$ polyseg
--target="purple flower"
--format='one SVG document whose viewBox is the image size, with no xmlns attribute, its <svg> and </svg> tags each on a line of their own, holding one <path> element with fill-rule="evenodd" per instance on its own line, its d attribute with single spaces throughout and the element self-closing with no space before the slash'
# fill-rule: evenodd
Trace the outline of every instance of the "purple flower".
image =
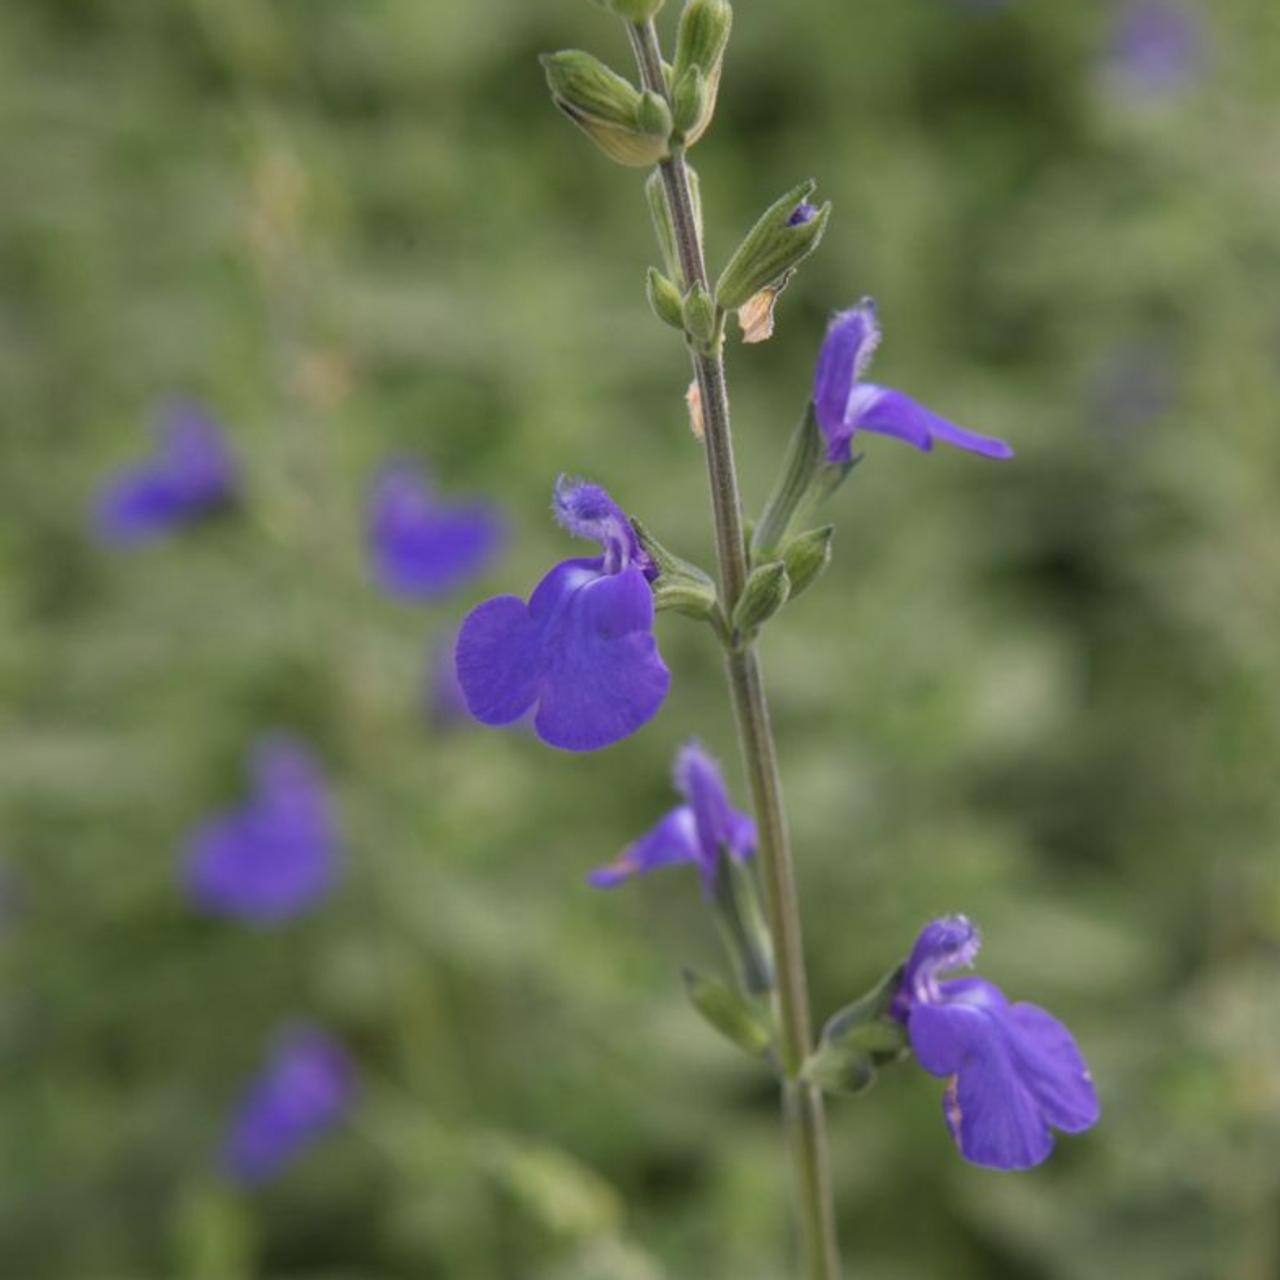
<svg viewBox="0 0 1280 1280">
<path fill-rule="evenodd" d="M 1014 452 L 1006 442 L 966 431 L 920 405 L 901 392 L 860 380 L 879 342 L 880 332 L 874 301 L 866 297 L 853 308 L 836 314 L 829 324 L 816 367 L 812 401 L 817 420 L 827 442 L 827 462 L 848 464 L 852 459 L 852 440 L 857 431 L 869 431 L 901 439 L 923 451 L 930 451 L 937 439 L 971 452 L 998 459 L 1010 458 Z"/>
<path fill-rule="evenodd" d="M 788 219 L 787 225 L 792 227 L 806 224 L 812 221 L 817 215 L 819 211 L 817 206 L 806 201 L 798 204 Z"/>
<path fill-rule="evenodd" d="M 242 1096 L 223 1142 L 222 1163 L 228 1174 L 237 1181 L 254 1186 L 274 1177 L 282 1167 L 342 1120 L 354 1102 L 356 1089 L 354 1068 L 344 1049 L 320 1029 L 305 1026 L 296 1028 L 284 1035 L 267 1065 Z"/>
<path fill-rule="evenodd" d="M 1110 72 L 1121 90 L 1140 97 L 1160 97 L 1175 94 L 1195 80 L 1204 68 L 1205 35 L 1200 18 L 1185 5 L 1174 0 L 1131 0 L 1121 7 L 1111 39 L 1108 62 Z"/>
<path fill-rule="evenodd" d="M 386 467 L 376 479 L 369 504 L 368 531 L 370 553 L 375 579 L 389 594 L 406 599 L 439 599 L 462 586 L 487 568 L 504 541 L 505 527 L 496 509 L 485 503 L 445 504 L 434 495 L 423 472 L 411 463 L 399 462 Z"/>
<path fill-rule="evenodd" d="M 98 538 L 108 545 L 124 547 L 150 540 L 226 508 L 234 502 L 239 486 L 239 468 L 219 425 L 195 404 L 176 401 L 161 418 L 155 450 L 148 459 L 117 474 L 99 489 L 94 503 L 94 524 Z"/>
<path fill-rule="evenodd" d="M 1090 1073 L 1069 1030 L 1045 1011 L 1029 1003 L 1010 1004 L 997 986 L 976 977 L 939 982 L 941 974 L 973 963 L 981 944 L 978 932 L 965 916 L 952 916 L 933 921 L 921 931 L 905 968 L 893 1014 L 906 1025 L 916 1058 L 928 1073 L 949 1079 L 944 1100 L 945 1117 L 963 1156 L 975 1164 L 1005 1170 L 1027 1169 L 1045 1161 L 1053 1147 L 1052 1128 L 1073 1134 L 1088 1129 L 1099 1119 L 1099 1105 Z"/>
<path fill-rule="evenodd" d="M 713 892 L 721 858 L 727 855 L 743 862 L 755 853 L 757 841 L 756 825 L 750 816 L 733 808 L 717 764 L 697 742 L 690 742 L 681 749 L 675 761 L 674 784 L 686 802 L 667 813 L 652 829 L 628 847 L 616 861 L 589 874 L 589 883 L 598 888 L 612 888 L 632 877 L 646 874 L 659 867 L 680 863 L 694 863 L 699 869 L 708 896 Z"/>
<path fill-rule="evenodd" d="M 208 912 L 258 923 L 276 923 L 297 915 L 330 892 L 338 873 L 339 841 L 324 782 L 317 764 L 305 747 L 286 736 L 268 738 L 255 749 L 251 762 L 253 793 L 244 807 L 212 818 L 197 829 L 188 841 L 185 865 L 186 891 L 197 904 Z"/>
<path fill-rule="evenodd" d="M 670 678 L 652 633 L 654 606 L 649 581 L 657 572 L 623 511 L 601 487 L 561 478 L 555 490 L 554 508 L 558 521 L 572 534 L 600 542 L 602 556 L 561 562 L 542 579 L 527 603 L 514 596 L 497 597 L 478 606 L 463 622 L 456 649 L 456 669 L 469 712 L 491 727 L 510 724 L 535 708 L 534 729 L 547 744 L 570 751 L 594 751 L 627 737 L 654 716 L 667 694 Z"/>
</svg>

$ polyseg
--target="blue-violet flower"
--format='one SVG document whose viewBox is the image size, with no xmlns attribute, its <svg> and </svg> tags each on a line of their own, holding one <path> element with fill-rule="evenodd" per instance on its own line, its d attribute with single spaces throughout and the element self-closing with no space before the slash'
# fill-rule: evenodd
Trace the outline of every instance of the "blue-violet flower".
<svg viewBox="0 0 1280 1280">
<path fill-rule="evenodd" d="M 1074 1038 L 1064 1025 L 1033 1003 L 1010 1003 L 996 986 L 978 977 L 938 981 L 941 974 L 973 963 L 980 946 L 979 933 L 966 917 L 957 915 L 934 920 L 921 931 L 906 965 L 893 1014 L 906 1025 L 914 1054 L 926 1072 L 948 1079 L 943 1112 L 963 1157 L 976 1164 L 1003 1170 L 1027 1169 L 1045 1161 L 1053 1148 L 1052 1128 L 1073 1134 L 1090 1128 L 1099 1118 L 1099 1104 L 1092 1079 Z"/>
<path fill-rule="evenodd" d="M 408 462 L 395 462 L 384 468 L 374 483 L 368 508 L 368 540 L 373 572 L 378 584 L 391 595 L 406 599 L 439 599 L 464 585 L 487 567 L 504 542 L 505 526 L 494 506 L 479 502 L 448 504 L 436 497 L 421 469 Z"/>
<path fill-rule="evenodd" d="M 301 744 L 283 735 L 263 740 L 251 757 L 252 796 L 240 809 L 216 816 L 197 828 L 188 841 L 185 865 L 185 884 L 190 897 L 207 912 L 262 924 L 275 923 L 300 914 L 332 890 L 339 868 L 339 837 L 319 765 Z"/>
<path fill-rule="evenodd" d="M 457 672 L 469 712 L 483 723 L 493 726 L 510 724 L 536 707 L 533 723 L 536 733 L 551 746 L 573 751 L 594 751 L 627 737 L 654 716 L 668 692 L 670 677 L 653 637 L 654 607 L 650 582 L 658 573 L 626 516 L 604 489 L 596 485 L 562 478 L 555 490 L 554 512 L 569 533 L 600 542 L 602 556 L 564 561 L 542 579 L 527 603 L 515 596 L 501 596 L 481 604 L 463 621 L 456 649 Z"/>
<path fill-rule="evenodd" d="M 159 421 L 155 450 L 149 458 L 116 474 L 99 489 L 94 502 L 94 525 L 99 541 L 122 548 L 150 540 L 222 510 L 234 502 L 239 490 L 239 467 L 220 426 L 197 405 L 187 402 L 174 402 Z"/>
<path fill-rule="evenodd" d="M 1169 98 L 1188 87 L 1198 78 L 1204 68 L 1206 39 L 1201 17 L 1179 0 L 1129 0 L 1119 11 L 1110 44 L 1107 69 L 1118 89 L 1134 98 Z"/>
<path fill-rule="evenodd" d="M 816 367 L 813 390 L 813 403 L 817 422 L 826 440 L 828 463 L 850 463 L 852 456 L 852 440 L 857 431 L 868 431 L 897 438 L 923 451 L 931 451 L 936 440 L 992 458 L 1005 459 L 1014 454 L 1006 442 L 962 429 L 898 391 L 861 380 L 881 337 L 874 301 L 866 297 L 855 306 L 834 316 L 829 324 Z"/>
<path fill-rule="evenodd" d="M 321 1029 L 303 1026 L 292 1029 L 281 1040 L 266 1067 L 244 1092 L 229 1125 L 222 1149 L 222 1163 L 228 1174 L 237 1181 L 252 1186 L 269 1180 L 302 1151 L 343 1119 L 355 1100 L 356 1087 L 354 1067 L 344 1049 Z"/>
<path fill-rule="evenodd" d="M 733 808 L 718 765 L 696 741 L 682 747 L 675 761 L 674 784 L 686 802 L 668 812 L 652 829 L 629 846 L 614 862 L 591 873 L 588 881 L 596 887 L 609 888 L 663 866 L 691 862 L 698 867 L 708 896 L 713 892 L 721 860 L 725 855 L 744 862 L 756 852 L 757 829 L 752 817 Z"/>
</svg>

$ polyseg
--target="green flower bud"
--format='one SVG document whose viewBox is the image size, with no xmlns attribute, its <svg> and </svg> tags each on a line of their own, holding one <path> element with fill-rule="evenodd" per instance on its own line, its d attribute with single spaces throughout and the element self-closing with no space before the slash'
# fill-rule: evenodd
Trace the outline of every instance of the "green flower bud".
<svg viewBox="0 0 1280 1280">
<path fill-rule="evenodd" d="M 741 635 L 749 635 L 778 612 L 790 596 L 790 582 L 785 564 L 781 560 L 756 567 L 750 575 L 734 611 L 733 630 Z"/>
<path fill-rule="evenodd" d="M 598 59 L 582 51 L 570 50 L 543 56 L 541 60 L 555 104 L 612 160 L 633 167 L 648 167 L 667 156 L 671 121 L 665 102 L 660 109 L 645 100 L 657 95 L 642 95 L 629 81 L 618 75 Z"/>
<path fill-rule="evenodd" d="M 646 284 L 646 294 L 651 307 L 658 318 L 671 327 L 683 330 L 683 316 L 681 295 L 674 283 L 655 268 L 649 267 Z"/>
<path fill-rule="evenodd" d="M 820 241 L 830 214 L 830 203 L 816 210 L 806 202 L 816 186 L 810 179 L 789 191 L 768 209 L 740 244 L 721 276 L 717 286 L 717 301 L 725 310 L 737 310 L 762 290 L 778 284 L 815 249 Z"/>
<path fill-rule="evenodd" d="M 650 91 L 645 91 L 641 97 L 636 117 L 639 127 L 645 134 L 666 139 L 670 137 L 673 127 L 672 112 L 666 100 L 659 95 Z"/>
<path fill-rule="evenodd" d="M 702 70 L 695 65 L 688 68 L 675 84 L 673 95 L 673 112 L 674 126 L 677 136 L 686 139 L 693 135 L 700 136 L 709 121 L 709 106 L 710 96 L 708 82 Z"/>
<path fill-rule="evenodd" d="M 701 284 L 695 284 L 687 293 L 683 302 L 683 312 L 684 328 L 694 342 L 702 349 L 708 349 L 715 341 L 717 325 L 717 313 L 715 303 L 710 294 Z"/>
<path fill-rule="evenodd" d="M 683 975 L 687 994 L 692 1004 L 713 1029 L 753 1056 L 763 1056 L 772 1046 L 773 1034 L 765 1015 L 756 1004 L 732 989 L 721 979 L 686 969 Z"/>
<path fill-rule="evenodd" d="M 724 55 L 732 24 L 732 10 L 729 0 L 690 0 L 681 16 L 672 81 L 678 92 L 690 69 L 697 67 L 704 85 L 697 92 L 699 96 L 698 110 L 687 123 L 680 125 L 686 147 L 694 145 L 703 134 L 713 118 L 721 76 Z"/>
<path fill-rule="evenodd" d="M 641 23 L 654 16 L 662 9 L 666 0 L 596 0 L 597 6 L 623 19 L 633 23 Z"/>
<path fill-rule="evenodd" d="M 790 599 L 794 599 L 820 576 L 831 562 L 834 525 L 828 525 L 796 536 L 787 543 L 783 551 L 783 559 L 791 584 Z"/>
</svg>

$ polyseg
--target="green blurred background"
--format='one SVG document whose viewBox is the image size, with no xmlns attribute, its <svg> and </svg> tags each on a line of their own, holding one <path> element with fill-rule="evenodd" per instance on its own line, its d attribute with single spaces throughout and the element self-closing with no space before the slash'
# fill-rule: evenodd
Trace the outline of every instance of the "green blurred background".
<svg viewBox="0 0 1280 1280">
<path fill-rule="evenodd" d="M 702 463 L 684 418 L 684 354 L 643 305 L 643 269 L 654 257 L 637 173 L 612 168 L 549 107 L 535 54 L 574 44 L 626 65 L 621 29 L 583 0 L 7 0 L 0 11 L 0 856 L 6 903 L 0 957 L 0 1275 L 17 1280 L 455 1277 L 459 1280 L 774 1280 L 790 1274 L 786 1175 L 770 1082 L 705 1031 L 682 1001 L 678 965 L 717 963 L 692 875 L 668 874 L 604 897 L 582 879 L 669 806 L 672 750 L 696 731 L 742 780 L 712 640 L 681 618 L 659 622 L 674 691 L 659 718 L 633 739 L 593 757 L 565 757 L 523 735 L 431 726 L 421 711 L 425 655 L 484 593 L 525 590 L 571 547 L 547 516 L 559 470 L 596 477 L 686 556 L 710 558 Z M 838 557 L 826 578 L 769 630 L 765 651 L 798 850 L 815 1005 L 821 1015 L 873 982 L 931 915 L 963 909 L 984 927 L 983 974 L 1071 1022 L 1099 1079 L 1104 1122 L 1030 1175 L 995 1175 L 962 1164 L 940 1119 L 940 1083 L 909 1065 L 830 1113 L 843 1242 L 857 1280 L 994 1277 L 1272 1280 L 1280 1274 L 1280 790 L 1280 577 L 1280 23 L 1273 0 L 1206 4 L 1202 75 L 1175 93 L 1128 92 L 1101 68 L 1117 6 L 924 0 L 741 0 L 717 126 L 697 149 L 713 262 L 777 193 L 812 173 L 836 208 L 824 245 L 784 298 L 772 343 L 730 351 L 739 449 L 748 501 L 758 506 L 803 400 L 827 312 L 873 293 L 886 329 L 876 375 L 1019 450 L 1007 466 L 879 441 L 834 504 Z M 266 932 L 197 917 L 177 892 L 176 853 L 193 822 L 240 795 L 243 754 L 258 733 L 280 726 L 307 736 L 336 781 L 348 846 L 343 889 L 307 920 Z M 380 458 L 407 450 L 427 460 L 444 488 L 501 500 L 519 536 L 488 582 L 436 609 L 394 606 L 369 587 L 359 544 L 363 490 Z M 247 513 L 124 557 L 94 547 L 85 515 L 95 483 L 142 449 L 154 404 L 174 390 L 201 396 L 226 422 L 251 474 Z M 225 1114 L 281 1021 L 302 1014 L 334 1028 L 360 1060 L 364 1101 L 350 1124 L 258 1196 L 227 1187 L 211 1166 Z"/>
</svg>

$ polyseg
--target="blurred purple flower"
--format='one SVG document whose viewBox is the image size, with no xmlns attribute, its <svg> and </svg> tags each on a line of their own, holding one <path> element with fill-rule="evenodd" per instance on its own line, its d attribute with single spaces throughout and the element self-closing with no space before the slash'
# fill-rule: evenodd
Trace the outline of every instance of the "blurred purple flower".
<svg viewBox="0 0 1280 1280">
<path fill-rule="evenodd" d="M 264 1070 L 245 1091 L 230 1122 L 222 1150 L 222 1164 L 233 1180 L 255 1186 L 273 1178 L 284 1166 L 345 1117 L 354 1102 L 356 1090 L 354 1067 L 344 1049 L 319 1028 L 302 1026 L 285 1033 Z"/>
<path fill-rule="evenodd" d="M 829 324 L 816 367 L 813 390 L 813 404 L 817 421 L 827 442 L 827 461 L 848 464 L 852 458 L 852 441 L 857 431 L 868 431 L 897 438 L 923 451 L 931 451 L 936 440 L 992 458 L 1003 459 L 1013 456 L 1013 450 L 1005 442 L 961 429 L 898 391 L 861 381 L 881 337 L 874 301 L 866 297 L 854 307 L 836 314 Z"/>
<path fill-rule="evenodd" d="M 627 737 L 654 716 L 668 692 L 670 677 L 652 634 L 654 607 L 649 581 L 657 573 L 625 514 L 602 487 L 561 477 L 555 490 L 554 512 L 569 533 L 600 542 L 602 556 L 564 561 L 542 579 L 527 603 L 514 595 L 492 598 L 471 612 L 462 625 L 456 649 L 456 670 L 469 712 L 485 725 L 510 725 L 536 707 L 533 723 L 538 736 L 552 746 L 571 751 L 594 751 Z"/>
<path fill-rule="evenodd" d="M 299 743 L 283 735 L 263 740 L 253 752 L 250 769 L 253 786 L 251 798 L 240 808 L 207 821 L 188 839 L 184 879 L 189 896 L 207 912 L 262 924 L 276 923 L 300 914 L 331 891 L 338 874 L 339 840 L 323 777 L 313 756 Z"/>
<path fill-rule="evenodd" d="M 148 541 L 226 508 L 236 500 L 239 487 L 239 468 L 220 426 L 200 407 L 190 402 L 175 402 L 164 413 L 159 424 L 156 447 L 150 458 L 118 473 L 100 487 L 94 502 L 94 526 L 98 539 L 109 546 L 124 547 Z"/>
<path fill-rule="evenodd" d="M 1206 37 L 1201 17 L 1180 0 L 1128 0 L 1120 9 L 1116 17 L 1107 58 L 1107 69 L 1120 90 L 1133 96 L 1153 98 L 1173 95 L 1186 88 L 1197 79 L 1204 69 Z"/>
<path fill-rule="evenodd" d="M 1090 1128 L 1099 1118 L 1099 1104 L 1090 1073 L 1069 1030 L 1047 1012 L 1029 1003 L 1010 1004 L 998 987 L 977 977 L 938 982 L 943 973 L 972 964 L 980 947 L 979 933 L 965 916 L 950 916 L 933 921 L 921 931 L 905 968 L 893 1014 L 906 1025 L 916 1058 L 928 1073 L 949 1079 L 944 1099 L 944 1115 L 963 1156 L 972 1163 L 1002 1170 L 1026 1169 L 1044 1162 L 1053 1148 L 1052 1128 L 1074 1134 Z"/>
<path fill-rule="evenodd" d="M 434 600 L 450 594 L 481 573 L 489 565 L 505 540 L 505 527 L 496 507 L 483 503 L 448 504 L 436 498 L 422 469 L 406 461 L 388 465 L 375 480 L 369 504 L 368 521 L 369 550 L 375 579 L 386 592 L 399 598 Z"/>
<path fill-rule="evenodd" d="M 627 848 L 616 861 L 589 874 L 589 883 L 598 888 L 610 888 L 663 866 L 693 862 L 700 871 L 707 894 L 713 892 L 721 858 L 727 855 L 744 862 L 756 852 L 757 831 L 752 817 L 733 808 L 718 765 L 697 742 L 689 742 L 676 755 L 674 785 L 687 802 L 669 811 L 653 828 Z"/>
</svg>

